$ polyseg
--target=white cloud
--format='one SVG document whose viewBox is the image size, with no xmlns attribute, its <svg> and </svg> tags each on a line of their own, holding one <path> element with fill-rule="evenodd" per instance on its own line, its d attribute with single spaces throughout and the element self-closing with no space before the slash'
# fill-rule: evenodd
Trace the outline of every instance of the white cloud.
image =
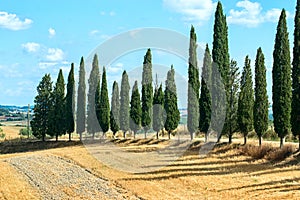
<svg viewBox="0 0 300 200">
<path fill-rule="evenodd" d="M 174 11 L 183 15 L 183 21 L 188 22 L 200 24 L 204 21 L 208 21 L 212 15 L 216 6 L 216 2 L 215 4 L 212 0 L 163 0 L 163 2 L 164 6 Z"/>
<path fill-rule="evenodd" d="M 38 65 L 40 69 L 46 69 L 50 67 L 52 67 L 58 64 L 57 62 L 40 62 Z"/>
<path fill-rule="evenodd" d="M 91 31 L 90 31 L 89 35 L 93 36 L 98 34 L 100 31 L 98 30 L 93 30 Z"/>
<path fill-rule="evenodd" d="M 113 11 L 110 11 L 109 14 L 111 16 L 115 16 L 117 14 Z"/>
<path fill-rule="evenodd" d="M 56 34 L 56 33 L 55 29 L 51 28 L 48 29 L 49 37 L 51 38 L 55 36 Z"/>
<path fill-rule="evenodd" d="M 48 54 L 46 56 L 47 60 L 52 61 L 58 61 L 62 60 L 64 56 L 64 52 L 61 49 L 57 48 L 49 48 L 48 50 Z"/>
<path fill-rule="evenodd" d="M 281 11 L 280 9 L 274 8 L 269 10 L 265 12 L 262 12 L 263 9 L 260 3 L 256 2 L 252 2 L 248 0 L 244 0 L 237 2 L 236 7 L 241 8 L 238 10 L 231 9 L 229 12 L 229 16 L 227 17 L 228 23 L 235 24 L 243 25 L 249 27 L 256 27 L 261 24 L 267 22 L 277 22 L 279 18 Z M 289 12 L 287 12 L 287 17 L 289 17 Z"/>
<path fill-rule="evenodd" d="M 26 29 L 30 27 L 30 25 L 34 22 L 30 19 L 26 18 L 22 21 L 16 14 L 12 14 L 2 11 L 0 11 L 0 27 L 5 28 L 10 30 L 14 30 L 14 31 Z"/>
<path fill-rule="evenodd" d="M 100 14 L 100 15 L 104 16 L 106 14 L 105 11 L 101 11 Z"/>
<path fill-rule="evenodd" d="M 27 42 L 29 43 L 22 44 L 22 48 L 26 51 L 30 53 L 32 53 L 37 52 L 40 48 L 40 44 L 33 42 Z"/>
<path fill-rule="evenodd" d="M 122 63 L 117 63 L 112 66 L 110 66 L 107 68 L 107 72 L 111 74 L 114 74 L 119 73 L 123 71 L 123 68 L 124 64 Z"/>
</svg>

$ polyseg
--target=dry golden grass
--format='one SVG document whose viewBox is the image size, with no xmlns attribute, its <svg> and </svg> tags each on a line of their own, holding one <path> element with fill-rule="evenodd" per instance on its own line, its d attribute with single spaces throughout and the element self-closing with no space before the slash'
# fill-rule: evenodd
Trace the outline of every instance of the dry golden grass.
<svg viewBox="0 0 300 200">
<path fill-rule="evenodd" d="M 19 132 L 20 130 L 21 129 L 25 127 L 9 126 L 2 126 L 0 127 L 3 131 L 3 132 L 5 135 L 5 139 L 8 140 L 19 138 L 20 138 Z M 2 139 L 3 141 L 4 139 L 4 138 Z"/>
<path fill-rule="evenodd" d="M 127 190 L 128 196 L 134 194 L 144 199 L 238 199 L 300 199 L 300 170 L 295 159 L 290 157 L 288 160 L 275 163 L 271 163 L 265 159 L 254 159 L 250 156 L 243 155 L 237 144 L 232 145 L 220 145 L 205 158 L 200 158 L 198 154 L 197 148 L 189 151 L 183 156 L 171 165 L 154 172 L 134 174 L 119 171 L 104 165 L 92 156 L 84 146 L 80 145 L 43 150 L 29 153 L 49 154 L 52 154 L 73 160 L 74 162 L 98 176 L 112 180 L 112 188 L 116 184 Z M 39 198 L 29 184 L 19 179 L 19 176 L 12 167 L 3 161 L 4 158 L 26 154 L 28 153 L 17 153 L 11 154 L 0 155 L 0 166 L 1 170 L 0 179 L 1 183 L 0 192 L 0 198 L 15 199 L 21 199 L 30 195 L 31 199 L 35 199 Z M 139 140 L 139 149 L 148 147 L 141 143 L 143 140 Z M 20 192 L 19 188 L 27 188 L 25 189 Z M 286 163 L 294 163 L 290 166 Z M 68 191 L 72 197 L 72 191 Z M 123 142 L 129 143 L 129 140 Z"/>
</svg>

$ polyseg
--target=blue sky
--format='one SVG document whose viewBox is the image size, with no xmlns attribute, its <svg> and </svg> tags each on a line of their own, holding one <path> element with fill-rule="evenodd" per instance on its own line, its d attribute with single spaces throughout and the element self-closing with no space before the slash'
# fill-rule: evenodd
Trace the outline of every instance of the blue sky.
<svg viewBox="0 0 300 200">
<path fill-rule="evenodd" d="M 36 0 L 8 1 L 1 0 L 0 11 L 0 104 L 11 105 L 23 105 L 32 104 L 36 93 L 36 87 L 45 73 L 50 73 L 53 81 L 55 82 L 59 68 L 63 69 L 66 81 L 71 62 L 75 63 L 76 78 L 78 73 L 78 66 L 81 56 L 88 57 L 94 49 L 108 39 L 118 34 L 135 29 L 147 27 L 163 28 L 176 31 L 188 37 L 191 24 L 196 28 L 199 49 L 207 43 L 212 47 L 213 22 L 215 9 L 217 0 L 154 0 L 150 1 L 132 0 L 122 1 L 110 0 L 70 1 L 46 0 L 40 1 Z M 222 2 L 229 26 L 229 43 L 230 57 L 238 61 L 238 65 L 242 69 L 245 56 L 249 54 L 253 65 L 257 48 L 261 46 L 266 58 L 269 97 L 271 93 L 271 79 L 272 55 L 274 44 L 275 32 L 279 15 L 282 8 L 286 9 L 288 13 L 288 29 L 290 33 L 290 41 L 292 49 L 293 19 L 295 10 L 296 0 L 289 1 L 283 0 L 270 1 L 252 0 L 223 0 Z M 107 67 L 109 88 L 113 80 L 121 76 L 123 69 L 130 70 L 141 65 L 146 49 L 142 49 L 119 58 Z M 153 59 L 155 63 L 168 66 L 174 63 L 174 68 L 182 77 L 186 77 L 187 69 L 186 62 L 175 56 L 158 50 L 153 52 Z"/>
</svg>

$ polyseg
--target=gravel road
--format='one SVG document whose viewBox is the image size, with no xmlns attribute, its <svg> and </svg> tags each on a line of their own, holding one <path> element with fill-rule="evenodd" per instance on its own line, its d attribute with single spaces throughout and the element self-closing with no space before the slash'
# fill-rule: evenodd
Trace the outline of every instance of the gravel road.
<svg viewBox="0 0 300 200">
<path fill-rule="evenodd" d="M 140 199 L 136 197 L 129 197 L 122 194 L 123 189 L 112 184 L 107 180 L 96 176 L 87 170 L 77 165 L 72 161 L 53 155 L 43 155 L 36 154 L 32 155 L 28 155 L 10 158 L 5 161 L 9 163 L 24 175 L 31 185 L 38 189 L 42 199 L 48 200 L 49 199 L 53 200 L 64 199 Z"/>
</svg>

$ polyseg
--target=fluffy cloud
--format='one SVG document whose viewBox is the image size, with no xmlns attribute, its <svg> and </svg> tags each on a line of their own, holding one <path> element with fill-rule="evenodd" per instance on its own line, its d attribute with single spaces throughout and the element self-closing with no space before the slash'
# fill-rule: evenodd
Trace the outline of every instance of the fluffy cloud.
<svg viewBox="0 0 300 200">
<path fill-rule="evenodd" d="M 124 67 L 123 63 L 117 63 L 113 65 L 108 67 L 107 72 L 111 74 L 114 74 L 119 73 L 123 71 L 123 65 Z"/>
<path fill-rule="evenodd" d="M 52 61 L 60 61 L 62 60 L 64 56 L 64 52 L 61 49 L 57 48 L 49 48 L 48 50 L 48 54 L 46 56 L 47 60 Z"/>
<path fill-rule="evenodd" d="M 163 2 L 164 6 L 174 11 L 183 15 L 183 20 L 187 22 L 191 22 L 200 24 L 204 21 L 205 21 L 209 20 L 213 13 L 216 5 L 212 0 L 163 0 Z"/>
<path fill-rule="evenodd" d="M 49 37 L 51 38 L 55 36 L 56 34 L 56 33 L 55 29 L 51 28 L 48 29 Z"/>
<path fill-rule="evenodd" d="M 11 14 L 6 12 L 0 11 L 0 27 L 5 28 L 11 30 L 18 31 L 16 30 L 21 30 L 29 28 L 33 21 L 30 19 L 26 18 L 23 20 L 22 20 L 15 14 Z"/>
<path fill-rule="evenodd" d="M 263 9 L 260 3 L 256 2 L 252 2 L 248 0 L 245 0 L 237 2 L 236 7 L 240 8 L 241 9 L 237 10 L 232 9 L 229 11 L 228 22 L 232 24 L 236 24 L 243 25 L 249 27 L 256 27 L 260 24 L 267 22 L 277 22 L 279 18 L 281 11 L 280 9 L 276 9 L 276 8 L 271 9 L 266 12 L 262 12 Z M 289 16 L 289 14 L 287 11 L 287 16 Z"/>
<path fill-rule="evenodd" d="M 22 44 L 22 48 L 27 52 L 32 53 L 37 52 L 40 48 L 40 44 L 33 42 L 27 42 L 29 43 Z"/>
</svg>

